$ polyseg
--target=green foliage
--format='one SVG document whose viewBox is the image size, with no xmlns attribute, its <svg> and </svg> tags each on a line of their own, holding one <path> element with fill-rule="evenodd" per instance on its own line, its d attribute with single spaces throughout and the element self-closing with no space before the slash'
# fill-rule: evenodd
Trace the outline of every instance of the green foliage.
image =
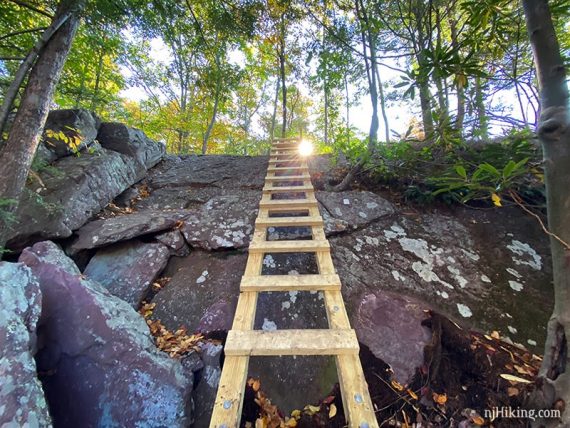
<svg viewBox="0 0 570 428">
<path fill-rule="evenodd" d="M 17 205 L 17 201 L 13 199 L 0 198 L 0 222 L 2 222 L 9 227 L 12 224 L 17 220 L 13 212 L 13 208 Z"/>
</svg>

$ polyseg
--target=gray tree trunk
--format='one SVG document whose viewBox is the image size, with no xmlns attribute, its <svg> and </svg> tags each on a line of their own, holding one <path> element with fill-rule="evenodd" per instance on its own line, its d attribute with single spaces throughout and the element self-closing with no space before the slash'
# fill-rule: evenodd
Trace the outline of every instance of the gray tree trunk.
<svg viewBox="0 0 570 428">
<path fill-rule="evenodd" d="M 552 22 L 547 0 L 523 0 L 523 4 L 539 82 L 542 108 L 538 129 L 538 134 L 543 147 L 548 218 L 550 232 L 566 243 L 570 243 L 570 96 L 567 85 L 565 69 Z M 548 324 L 544 358 L 539 374 L 542 381 L 539 388 L 543 405 L 547 408 L 566 408 L 560 425 L 554 419 L 539 421 L 548 426 L 570 426 L 570 358 L 568 346 L 570 335 L 570 250 L 552 235 L 551 244 L 553 267 L 555 301 L 553 313 Z"/>
<path fill-rule="evenodd" d="M 59 4 L 53 22 L 60 22 L 62 18 L 67 16 L 64 22 L 49 40 L 40 53 L 30 73 L 27 85 L 8 138 L 0 153 L 0 197 L 15 201 L 8 211 L 14 212 L 24 190 L 27 177 L 49 111 L 49 107 L 80 21 L 80 14 L 84 9 L 86 0 L 62 0 Z M 7 224 L 0 222 L 0 248 L 5 245 L 9 229 Z"/>
</svg>

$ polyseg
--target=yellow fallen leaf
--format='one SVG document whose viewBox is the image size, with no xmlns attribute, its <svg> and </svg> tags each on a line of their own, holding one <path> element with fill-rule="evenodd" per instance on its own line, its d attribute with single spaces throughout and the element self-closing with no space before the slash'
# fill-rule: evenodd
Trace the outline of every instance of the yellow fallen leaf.
<svg viewBox="0 0 570 428">
<path fill-rule="evenodd" d="M 291 417 L 295 418 L 297 419 L 301 417 L 301 411 L 299 410 L 293 410 L 291 413 Z"/>
<path fill-rule="evenodd" d="M 512 375 L 508 374 L 500 374 L 500 377 L 507 380 L 511 382 L 528 383 L 532 383 L 529 380 Z"/>
<path fill-rule="evenodd" d="M 500 335 L 498 331 L 494 331 L 491 333 L 491 337 L 494 339 L 500 339 Z"/>
<path fill-rule="evenodd" d="M 265 418 L 259 418 L 256 420 L 255 427 L 256 428 L 266 428 L 267 426 L 267 422 L 266 424 Z"/>
<path fill-rule="evenodd" d="M 478 415 L 475 415 L 471 417 L 471 420 L 474 424 L 478 426 L 483 426 L 485 423 L 485 419 Z"/>
<path fill-rule="evenodd" d="M 396 390 L 400 392 L 404 390 L 404 388 L 399 382 L 395 380 L 391 380 L 391 386 Z"/>
<path fill-rule="evenodd" d="M 334 403 L 330 405 L 329 412 L 329 418 L 333 419 L 332 418 L 337 414 L 337 409 Z"/>
<path fill-rule="evenodd" d="M 297 425 L 297 420 L 294 418 L 290 418 L 285 424 L 286 427 L 296 427 Z"/>
<path fill-rule="evenodd" d="M 415 400 L 418 400 L 418 397 L 416 393 L 410 389 L 408 387 L 407 391 L 410 396 Z"/>
<path fill-rule="evenodd" d="M 434 392 L 432 395 L 433 401 L 438 404 L 440 405 L 444 405 L 447 401 L 447 396 L 444 392 L 444 394 L 439 394 Z"/>
<path fill-rule="evenodd" d="M 259 391 L 260 387 L 260 381 L 258 380 L 254 380 L 252 384 L 252 388 L 255 392 Z"/>
<path fill-rule="evenodd" d="M 495 193 L 492 193 L 491 198 L 495 206 L 500 207 L 502 206 L 501 201 L 501 200 L 500 196 Z"/>
<path fill-rule="evenodd" d="M 304 409 L 305 413 L 309 414 L 311 416 L 319 412 L 320 408 L 320 407 L 310 405 L 306 405 Z"/>
</svg>

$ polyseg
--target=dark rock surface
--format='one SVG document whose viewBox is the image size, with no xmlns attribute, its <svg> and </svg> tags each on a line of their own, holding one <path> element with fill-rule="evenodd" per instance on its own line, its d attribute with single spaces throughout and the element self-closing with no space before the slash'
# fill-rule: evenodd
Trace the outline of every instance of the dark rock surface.
<svg viewBox="0 0 570 428">
<path fill-rule="evenodd" d="M 420 323 L 427 317 L 423 310 L 427 309 L 425 303 L 417 301 L 412 298 L 378 290 L 373 294 L 365 295 L 353 317 L 353 326 L 358 334 L 359 341 L 367 346 L 375 356 L 390 365 L 394 373 L 395 378 L 402 384 L 407 384 L 415 373 L 416 368 L 420 367 L 424 360 L 424 348 L 429 342 L 431 338 L 431 331 Z"/>
<path fill-rule="evenodd" d="M 226 314 L 231 313 L 232 320 L 239 293 L 239 285 L 244 271 L 247 258 L 247 254 L 239 252 L 208 252 L 197 250 L 182 258 L 175 257 L 170 260 L 162 276 L 172 277 L 168 284 L 156 294 L 152 301 L 156 306 L 152 318 L 160 319 L 167 328 L 175 330 L 184 325 L 190 333 L 197 331 L 201 322 L 204 322 L 208 312 L 216 302 L 224 301 L 232 311 L 223 310 L 223 320 L 219 321 L 209 320 L 208 324 L 217 324 L 229 318 Z"/>
<path fill-rule="evenodd" d="M 112 294 L 128 302 L 133 308 L 138 309 L 142 301 L 149 292 L 151 285 L 165 267 L 170 257 L 169 250 L 164 245 L 156 243 L 144 243 L 136 240 L 110 246 L 98 251 L 88 264 L 84 272 L 87 277 L 101 284 Z"/>
<path fill-rule="evenodd" d="M 29 268 L 21 264 L 0 262 L 0 323 L 0 426 L 5 427 L 46 427 L 51 426 L 51 420 L 42 388 L 37 376 L 34 356 L 36 345 L 36 327 L 39 319 L 42 306 L 42 298 L 39 284 Z"/>
<path fill-rule="evenodd" d="M 172 255 L 183 257 L 189 255 L 190 249 L 183 236 L 181 232 L 178 229 L 170 231 L 161 233 L 155 236 L 155 239 L 167 247 Z"/>
<path fill-rule="evenodd" d="M 54 424 L 63 427 L 92 426 L 153 426 L 186 427 L 192 423 L 191 379 L 186 376 L 180 362 L 157 350 L 144 319 L 128 303 L 108 293 L 106 289 L 96 282 L 82 277 L 69 258 L 52 242 L 41 242 L 24 251 L 20 258 L 32 271 L 38 279 L 43 295 L 43 309 L 38 328 L 39 341 L 42 345 L 37 357 L 39 371 L 47 373 L 42 379 Z"/>
<path fill-rule="evenodd" d="M 148 210 L 104 219 L 96 220 L 87 224 L 75 232 L 77 236 L 67 250 L 71 254 L 75 253 L 81 250 L 88 249 L 97 248 L 119 242 L 171 229 L 175 227 L 178 221 L 184 220 L 190 213 L 186 211 L 164 211 Z"/>
<path fill-rule="evenodd" d="M 153 167 L 162 159 L 166 152 L 166 148 L 164 144 L 159 142 L 155 142 L 150 139 L 140 130 L 129 127 L 121 123 L 104 122 L 101 125 L 97 136 L 98 140 L 103 147 L 126 155 L 134 159 L 141 165 L 143 170 L 145 170 Z"/>
<path fill-rule="evenodd" d="M 54 138 L 47 135 L 46 131 L 62 132 L 65 136 L 79 143 L 76 148 L 80 151 L 91 145 L 96 138 L 100 124 L 99 118 L 92 112 L 82 109 L 51 110 L 45 123 L 43 138 L 43 143 L 47 149 L 54 153 L 56 158 L 67 156 L 75 153 L 66 142 L 59 138 Z"/>
<path fill-rule="evenodd" d="M 208 428 L 210 423 L 211 415 L 221 374 L 221 359 L 223 351 L 222 345 L 217 345 L 210 342 L 206 342 L 200 344 L 201 352 L 201 358 L 204 366 L 202 370 L 196 374 L 198 383 L 196 388 L 193 393 L 195 403 L 197 403 L 195 413 L 195 419 L 194 428 Z"/>
</svg>

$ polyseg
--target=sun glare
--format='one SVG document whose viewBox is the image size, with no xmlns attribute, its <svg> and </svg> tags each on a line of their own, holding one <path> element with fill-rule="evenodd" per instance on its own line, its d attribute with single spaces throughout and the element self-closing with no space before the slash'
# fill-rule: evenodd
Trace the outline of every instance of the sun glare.
<svg viewBox="0 0 570 428">
<path fill-rule="evenodd" d="M 313 146 L 311 142 L 306 140 L 302 140 L 300 143 L 298 148 L 300 155 L 305 157 L 311 155 L 313 151 Z"/>
</svg>

